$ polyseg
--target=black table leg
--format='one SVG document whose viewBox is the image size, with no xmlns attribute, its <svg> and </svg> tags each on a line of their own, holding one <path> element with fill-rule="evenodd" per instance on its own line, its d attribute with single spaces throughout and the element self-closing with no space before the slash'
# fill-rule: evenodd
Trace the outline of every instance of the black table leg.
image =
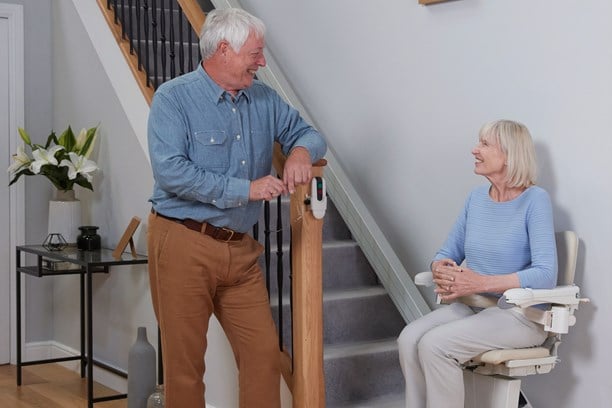
<svg viewBox="0 0 612 408">
<path fill-rule="evenodd" d="M 85 274 L 81 272 L 80 277 L 80 339 L 81 367 L 81 378 L 84 378 L 86 373 L 87 360 L 86 359 L 85 336 L 85 326 L 86 328 L 85 319 Z"/>
<path fill-rule="evenodd" d="M 87 376 L 88 408 L 93 408 L 93 364 L 94 357 L 93 350 L 93 335 L 92 322 L 93 318 L 92 307 L 92 271 L 90 266 L 87 266 L 86 270 L 87 276 L 87 328 Z"/>
<path fill-rule="evenodd" d="M 19 387 L 22 383 L 22 367 L 21 363 L 22 361 L 21 336 L 21 272 L 18 270 L 21 266 L 21 251 L 16 249 L 16 329 L 17 333 L 16 340 L 16 347 L 17 369 L 17 384 Z"/>
</svg>

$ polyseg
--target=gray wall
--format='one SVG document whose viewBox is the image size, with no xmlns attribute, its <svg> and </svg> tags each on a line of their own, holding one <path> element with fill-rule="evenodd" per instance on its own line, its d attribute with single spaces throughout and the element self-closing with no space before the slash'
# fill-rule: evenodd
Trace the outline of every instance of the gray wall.
<svg viewBox="0 0 612 408">
<path fill-rule="evenodd" d="M 242 0 L 242 5 L 268 23 L 267 45 L 333 149 L 355 187 L 409 271 L 426 270 L 431 257 L 446 236 L 470 188 L 487 181 L 473 174 L 473 159 L 470 152 L 476 142 L 478 129 L 486 121 L 502 118 L 521 120 L 529 127 L 536 142 L 541 175 L 540 184 L 549 191 L 554 202 L 556 229 L 574 229 L 581 237 L 577 282 L 594 302 L 578 311 L 578 323 L 561 348 L 561 364 L 550 374 L 527 379 L 527 394 L 535 407 L 607 406 L 612 398 L 612 381 L 606 373 L 612 361 L 607 346 L 612 327 L 607 311 L 611 310 L 609 291 L 612 276 L 605 268 L 611 240 L 607 233 L 612 226 L 612 187 L 607 176 L 612 170 L 609 157 L 612 152 L 612 42 L 612 3 L 608 0 L 582 2 L 570 0 L 510 1 L 459 0 L 426 7 L 413 0 L 390 0 L 382 2 L 271 0 Z"/>
</svg>

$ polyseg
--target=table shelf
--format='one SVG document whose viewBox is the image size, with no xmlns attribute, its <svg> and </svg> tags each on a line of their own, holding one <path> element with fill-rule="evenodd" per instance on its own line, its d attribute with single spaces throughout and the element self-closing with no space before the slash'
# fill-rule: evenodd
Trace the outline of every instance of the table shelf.
<svg viewBox="0 0 612 408">
<path fill-rule="evenodd" d="M 40 245 L 24 245 L 16 247 L 16 306 L 17 322 L 16 326 L 17 370 L 17 385 L 20 386 L 22 381 L 22 366 L 72 360 L 81 360 L 81 377 L 87 377 L 87 388 L 88 408 L 92 408 L 94 403 L 116 399 L 125 398 L 127 394 L 121 394 L 95 398 L 93 390 L 93 365 L 98 366 L 124 376 L 125 374 L 94 359 L 93 347 L 92 276 L 97 273 L 110 273 L 110 266 L 148 264 L 147 256 L 124 253 L 118 258 L 113 256 L 113 250 L 105 248 L 91 251 L 81 251 L 74 247 L 69 247 L 59 251 L 51 251 Z M 21 278 L 22 274 L 40 278 L 50 276 L 73 275 L 80 275 L 80 329 L 81 335 L 80 344 L 81 348 L 79 356 L 31 361 L 22 361 L 21 326 Z M 34 255 L 36 259 L 35 264 L 22 266 L 22 253 Z M 63 268 L 57 269 L 47 267 L 52 262 L 59 262 Z"/>
</svg>

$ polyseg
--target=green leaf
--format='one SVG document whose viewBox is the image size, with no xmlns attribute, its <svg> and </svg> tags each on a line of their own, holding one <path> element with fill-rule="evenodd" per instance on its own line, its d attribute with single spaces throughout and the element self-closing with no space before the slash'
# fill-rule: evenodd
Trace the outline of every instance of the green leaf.
<svg viewBox="0 0 612 408">
<path fill-rule="evenodd" d="M 22 175 L 34 175 L 34 173 L 28 169 L 27 168 L 23 170 L 22 170 L 17 173 L 15 173 L 14 178 L 10 181 L 9 186 L 10 186 L 16 182 Z"/>
<path fill-rule="evenodd" d="M 55 133 L 53 130 L 50 135 L 48 137 L 46 142 L 44 146 L 44 149 L 47 150 L 51 144 L 52 142 L 56 145 L 58 145 L 59 144 Z M 38 148 L 42 146 L 39 145 L 34 145 Z"/>
<path fill-rule="evenodd" d="M 75 180 L 74 181 L 74 182 L 82 187 L 86 188 L 92 191 L 93 191 L 93 187 L 91 183 L 83 176 L 80 173 Z"/>
<path fill-rule="evenodd" d="M 58 140 L 58 144 L 64 147 L 67 152 L 72 152 L 75 147 L 76 143 L 76 139 L 70 126 L 60 135 L 60 136 Z"/>
</svg>

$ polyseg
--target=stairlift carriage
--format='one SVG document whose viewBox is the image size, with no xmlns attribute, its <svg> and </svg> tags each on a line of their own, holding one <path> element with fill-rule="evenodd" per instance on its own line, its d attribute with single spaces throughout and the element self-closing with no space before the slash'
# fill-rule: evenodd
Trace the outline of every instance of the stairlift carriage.
<svg viewBox="0 0 612 408">
<path fill-rule="evenodd" d="M 519 407 L 520 385 L 520 377 L 528 375 L 548 373 L 554 368 L 558 360 L 558 348 L 561 343 L 561 335 L 568 333 L 569 328 L 575 324 L 576 320 L 574 313 L 580 303 L 589 302 L 588 298 L 580 298 L 579 287 L 574 285 L 574 279 L 579 241 L 575 232 L 570 231 L 556 233 L 559 272 L 558 277 L 558 286 L 552 289 L 515 288 L 507 290 L 497 302 L 493 299 L 478 295 L 473 295 L 462 297 L 456 300 L 474 307 L 487 307 L 514 308 L 530 320 L 542 325 L 549 334 L 542 346 L 528 348 L 491 350 L 475 357 L 465 365 L 464 375 L 465 389 L 465 408 L 515 408 Z M 422 286 L 433 286 L 433 277 L 431 272 L 420 272 L 414 278 L 415 284 Z M 538 304 L 551 304 L 547 310 L 531 307 Z"/>
</svg>

